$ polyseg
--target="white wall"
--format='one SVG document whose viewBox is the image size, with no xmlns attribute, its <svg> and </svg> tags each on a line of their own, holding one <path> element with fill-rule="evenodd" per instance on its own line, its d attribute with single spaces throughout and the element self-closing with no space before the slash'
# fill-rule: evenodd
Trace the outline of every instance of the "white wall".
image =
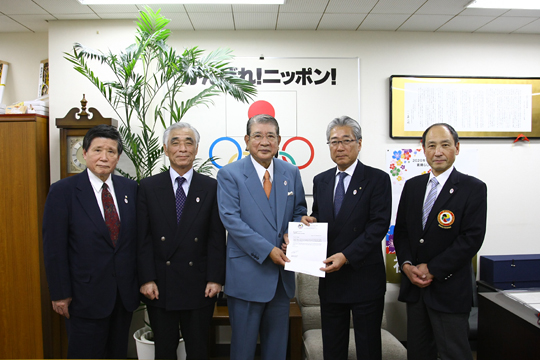
<svg viewBox="0 0 540 360">
<path fill-rule="evenodd" d="M 169 44 L 178 49 L 195 46 L 208 50 L 224 47 L 231 47 L 237 57 L 254 57 L 263 54 L 267 57 L 360 57 L 361 123 L 363 130 L 363 146 L 360 158 L 366 164 L 381 168 L 385 168 L 385 149 L 406 146 L 415 147 L 418 142 L 407 140 L 394 140 L 389 137 L 389 75 L 424 75 L 526 77 L 540 77 L 540 48 L 538 35 L 463 34 L 453 33 L 305 31 L 220 31 L 178 32 L 172 34 Z M 486 182 L 488 187 L 488 228 L 485 242 L 479 254 L 540 253 L 540 241 L 536 241 L 532 236 L 536 223 L 536 205 L 539 195 L 536 185 L 540 174 L 536 161 L 540 148 L 539 140 L 515 144 L 510 140 L 461 140 L 462 148 L 477 148 L 479 155 L 479 178 Z M 133 42 L 135 27 L 132 21 L 59 21 L 50 23 L 49 39 L 51 119 L 64 116 L 70 108 L 78 106 L 83 92 L 90 101 L 89 105 L 98 108 L 104 116 L 114 116 L 99 94 L 88 81 L 76 73 L 62 56 L 76 41 L 101 50 L 121 48 Z M 404 339 L 404 315 L 402 306 L 396 304 L 397 286 L 389 284 L 387 296 L 387 312 L 392 332 Z M 59 178 L 59 149 L 58 130 L 51 124 L 51 177 L 54 182 Z M 330 119 L 314 119 L 314 126 L 319 126 L 322 135 Z M 342 116 L 341 104 L 327 104 L 335 109 L 335 116 Z"/>
<path fill-rule="evenodd" d="M 40 62 L 48 57 L 48 33 L 3 33 L 0 37 L 0 60 L 10 63 L 8 73 L 4 95 L 2 101 L 3 104 L 10 105 L 17 102 L 36 99 L 38 94 L 38 86 Z"/>
</svg>

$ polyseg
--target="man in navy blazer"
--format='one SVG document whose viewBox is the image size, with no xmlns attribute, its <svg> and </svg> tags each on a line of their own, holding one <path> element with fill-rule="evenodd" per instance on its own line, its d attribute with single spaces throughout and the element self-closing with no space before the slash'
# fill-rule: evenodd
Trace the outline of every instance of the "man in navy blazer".
<svg viewBox="0 0 540 360">
<path fill-rule="evenodd" d="M 228 233 L 226 264 L 226 274 L 227 284 L 224 289 L 228 297 L 228 305 L 232 330 L 231 349 L 231 360 L 250 360 L 254 359 L 258 333 L 260 333 L 261 353 L 261 360 L 284 360 L 286 356 L 290 300 L 295 294 L 295 273 L 284 270 L 284 264 L 288 260 L 281 248 L 287 233 L 289 221 L 299 221 L 306 212 L 306 203 L 299 168 L 273 157 L 278 153 L 280 140 L 278 123 L 275 118 L 268 115 L 257 115 L 248 120 L 245 141 L 251 155 L 225 166 L 217 173 L 219 214 Z"/>
<path fill-rule="evenodd" d="M 217 183 L 215 179 L 197 173 L 193 168 L 200 138 L 198 131 L 188 123 L 180 122 L 172 125 L 166 130 L 163 137 L 164 151 L 170 161 L 170 170 L 145 179 L 140 182 L 137 211 L 138 219 L 138 272 L 143 300 L 146 304 L 154 336 L 156 359 L 176 359 L 176 351 L 179 341 L 179 324 L 185 342 L 187 359 L 208 359 L 207 343 L 215 302 L 225 280 L 225 231 L 219 217 L 217 202 Z M 184 202 L 180 209 L 176 200 L 178 194 L 179 200 Z"/>
<path fill-rule="evenodd" d="M 483 244 L 486 227 L 487 199 L 487 188 L 483 182 L 473 177 L 458 172 L 453 165 L 455 158 L 459 153 L 459 140 L 457 132 L 449 124 L 439 123 L 431 126 L 423 133 L 422 142 L 427 162 L 432 167 L 430 173 L 412 178 L 406 182 L 401 196 L 394 233 L 394 244 L 402 272 L 399 300 L 407 303 L 407 343 L 408 359 L 472 359 L 468 336 L 468 319 L 472 301 L 471 260 Z"/>
<path fill-rule="evenodd" d="M 381 359 L 381 325 L 384 306 L 384 296 L 386 289 L 386 277 L 381 243 L 388 231 L 391 215 L 391 188 L 389 176 L 383 171 L 365 165 L 357 159 L 362 145 L 362 136 L 360 124 L 346 115 L 331 121 L 328 126 L 326 134 L 332 159 L 338 166 L 315 176 L 313 190 L 314 202 L 311 217 L 304 217 L 303 222 L 307 224 L 315 221 L 328 223 L 328 236 L 327 257 L 321 270 L 326 272 L 325 278 L 320 278 L 319 287 L 324 358 L 328 360 L 348 358 L 350 315 L 352 311 L 356 347 L 357 359 Z"/>
<path fill-rule="evenodd" d="M 83 154 L 88 169 L 77 175 L 60 180 L 51 186 L 45 206 L 43 225 L 43 248 L 46 272 L 53 309 L 61 315 L 65 316 L 68 335 L 68 358 L 126 358 L 132 312 L 139 306 L 136 266 L 136 212 L 137 182 L 112 174 L 122 152 L 122 143 L 119 132 L 112 126 L 98 125 L 88 131 L 83 140 Z"/>
</svg>

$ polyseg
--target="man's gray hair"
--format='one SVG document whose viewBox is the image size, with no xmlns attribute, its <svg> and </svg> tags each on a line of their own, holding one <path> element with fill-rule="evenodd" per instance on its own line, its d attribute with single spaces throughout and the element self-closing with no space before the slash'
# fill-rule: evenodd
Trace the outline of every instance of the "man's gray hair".
<svg viewBox="0 0 540 360">
<path fill-rule="evenodd" d="M 362 139 L 362 132 L 359 123 L 355 120 L 347 116 L 341 116 L 341 117 L 333 119 L 329 124 L 327 128 L 326 133 L 327 141 L 330 141 L 330 134 L 333 128 L 336 127 L 347 126 L 351 128 L 355 136 L 356 140 Z"/>
<path fill-rule="evenodd" d="M 275 126 L 276 130 L 276 133 L 279 137 L 279 126 L 277 120 L 273 117 L 269 115 L 265 114 L 260 114 L 252 117 L 248 120 L 246 128 L 246 132 L 249 137 L 251 134 L 251 128 L 254 123 L 271 124 Z"/>
<path fill-rule="evenodd" d="M 200 139 L 200 135 L 198 131 L 190 124 L 186 122 L 177 122 L 168 127 L 165 131 L 163 137 L 163 144 L 166 145 L 169 139 L 169 135 L 172 130 L 177 129 L 188 129 L 192 130 L 195 136 L 195 145 L 196 147 L 199 143 Z"/>
</svg>

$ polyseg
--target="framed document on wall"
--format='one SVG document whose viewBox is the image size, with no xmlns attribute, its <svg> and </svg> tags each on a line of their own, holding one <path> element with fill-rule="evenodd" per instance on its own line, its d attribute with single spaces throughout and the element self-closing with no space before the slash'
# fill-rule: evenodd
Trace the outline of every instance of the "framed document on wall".
<svg viewBox="0 0 540 360">
<path fill-rule="evenodd" d="M 540 138 L 540 78 L 504 78 L 482 77 L 461 77 L 394 75 L 390 78 L 390 138 L 420 138 L 424 130 L 432 124 L 443 122 L 452 125 L 462 138 L 516 138 L 520 136 L 531 138 Z"/>
</svg>

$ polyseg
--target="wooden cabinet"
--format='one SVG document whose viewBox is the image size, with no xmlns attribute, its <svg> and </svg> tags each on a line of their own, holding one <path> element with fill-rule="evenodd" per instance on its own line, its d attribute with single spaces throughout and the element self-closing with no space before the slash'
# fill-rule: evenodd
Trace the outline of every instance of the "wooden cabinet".
<svg viewBox="0 0 540 360">
<path fill-rule="evenodd" d="M 49 146 L 49 135 L 48 117 L 27 114 L 25 115 L 0 115 L 0 278 L 2 282 L 2 296 L 0 300 L 0 326 L 2 335 L 0 337 L 0 358 L 57 358 L 62 356 L 60 332 L 62 319 L 52 311 L 45 274 L 42 249 L 42 223 L 44 206 L 50 183 Z"/>
</svg>

